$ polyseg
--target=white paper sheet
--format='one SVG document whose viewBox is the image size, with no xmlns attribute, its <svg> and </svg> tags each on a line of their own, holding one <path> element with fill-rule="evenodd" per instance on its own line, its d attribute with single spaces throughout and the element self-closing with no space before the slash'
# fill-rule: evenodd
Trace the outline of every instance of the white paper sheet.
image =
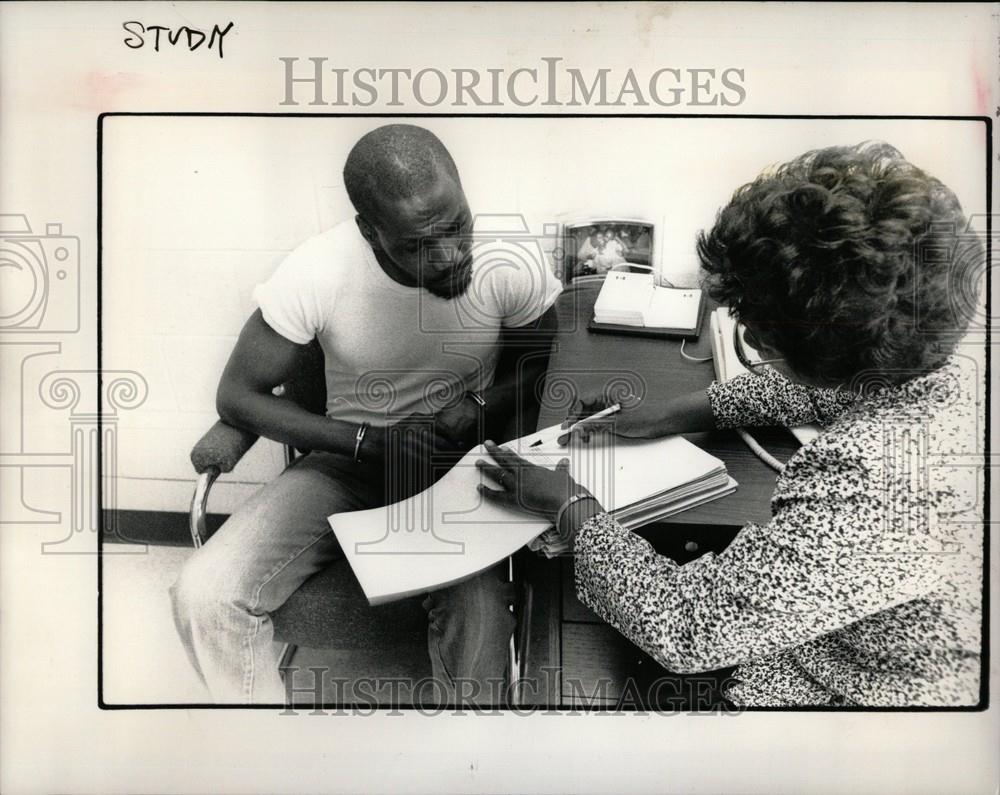
<svg viewBox="0 0 1000 795">
<path fill-rule="evenodd" d="M 455 467 L 429 489 L 394 505 L 329 516 L 329 521 L 370 603 L 377 604 L 451 584 L 485 569 L 508 556 L 549 527 L 548 521 L 484 501 L 476 487 L 484 480 L 475 464 L 477 459 L 490 457 L 480 445 L 468 453 Z M 557 425 L 507 444 L 514 451 L 538 465 L 553 469 L 560 459 L 568 456 L 573 477 L 593 492 L 609 511 L 681 488 L 691 481 L 722 472 L 721 482 L 712 486 L 707 496 L 721 496 L 735 488 L 735 482 L 725 478 L 722 462 L 679 436 L 641 442 L 616 439 L 609 447 L 594 443 L 560 448 L 556 441 L 562 430 Z M 659 516 L 704 502 L 703 495 L 685 493 L 679 494 L 672 507 L 660 498 L 642 514 Z"/>
</svg>

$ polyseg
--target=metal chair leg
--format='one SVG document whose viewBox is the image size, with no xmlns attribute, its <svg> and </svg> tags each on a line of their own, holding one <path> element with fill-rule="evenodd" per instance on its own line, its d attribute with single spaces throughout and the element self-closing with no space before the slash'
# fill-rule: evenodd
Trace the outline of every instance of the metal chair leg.
<svg viewBox="0 0 1000 795">
<path fill-rule="evenodd" d="M 221 473 L 217 467 L 210 467 L 198 477 L 189 512 L 189 523 L 193 546 L 197 549 L 201 547 L 208 538 L 207 529 L 207 503 L 212 486 Z"/>
<path fill-rule="evenodd" d="M 518 647 L 517 652 L 518 680 L 522 679 L 526 671 L 526 664 L 529 651 L 529 644 L 531 625 L 533 590 L 529 583 L 524 583 L 522 589 L 523 600 L 521 605 L 518 625 Z"/>
<path fill-rule="evenodd" d="M 522 583 L 512 609 L 515 616 L 515 629 L 511 636 L 509 649 L 508 672 L 508 691 L 511 702 L 510 706 L 520 706 L 521 684 L 525 671 L 530 633 L 532 590 L 530 584 Z M 511 583 L 516 583 L 513 556 L 508 558 L 508 578 Z"/>
<path fill-rule="evenodd" d="M 283 676 L 286 669 L 290 668 L 293 659 L 298 649 L 297 645 L 290 643 L 286 643 L 281 654 L 278 667 L 281 674 Z"/>
</svg>

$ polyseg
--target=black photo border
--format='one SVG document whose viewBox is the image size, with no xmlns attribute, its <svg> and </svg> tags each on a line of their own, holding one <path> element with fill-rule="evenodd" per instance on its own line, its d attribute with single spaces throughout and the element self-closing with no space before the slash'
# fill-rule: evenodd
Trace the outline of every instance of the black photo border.
<svg viewBox="0 0 1000 795">
<path fill-rule="evenodd" d="M 583 118 L 646 119 L 698 119 L 934 121 L 978 122 L 985 124 L 986 162 L 986 390 L 984 476 L 982 640 L 980 663 L 980 700 L 976 705 L 875 707 L 865 706 L 818 706 L 742 707 L 736 712 L 979 712 L 988 709 L 989 699 L 990 474 L 991 386 L 991 272 L 993 120 L 987 116 L 865 115 L 827 114 L 672 114 L 516 113 L 394 113 L 210 112 L 122 111 L 101 113 L 97 116 L 96 135 L 97 202 L 97 325 L 98 413 L 97 488 L 99 525 L 97 552 L 97 707 L 102 710 L 247 710 L 295 710 L 301 712 L 317 709 L 362 714 L 374 712 L 429 709 L 422 705 L 378 705 L 362 702 L 310 704 L 254 704 L 176 703 L 110 704 L 104 701 L 103 682 L 103 540 L 105 528 L 103 469 L 102 394 L 103 361 L 102 356 L 103 330 L 102 323 L 103 289 L 102 250 L 103 216 L 103 135 L 105 119 L 117 117 L 355 118 L 418 120 L 422 118 L 578 119 Z M 513 713 L 568 714 L 573 712 L 652 713 L 658 710 L 630 705 L 587 705 L 570 707 L 541 705 L 526 707 L 497 707 L 492 710 Z M 435 715 L 472 705 L 451 705 L 447 707 L 435 707 Z"/>
</svg>

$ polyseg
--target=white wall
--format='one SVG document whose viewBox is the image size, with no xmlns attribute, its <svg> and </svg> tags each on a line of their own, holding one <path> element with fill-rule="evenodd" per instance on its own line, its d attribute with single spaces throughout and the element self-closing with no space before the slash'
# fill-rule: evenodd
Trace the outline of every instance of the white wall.
<svg viewBox="0 0 1000 795">
<path fill-rule="evenodd" d="M 348 151 L 362 133 L 384 122 L 370 118 L 217 118 L 115 117 L 104 120 L 103 367 L 139 370 L 149 383 L 149 396 L 140 409 L 120 415 L 118 508 L 186 511 L 194 476 L 187 456 L 192 445 L 215 420 L 214 393 L 223 365 L 251 306 L 250 292 L 299 241 L 352 215 L 339 172 Z M 884 139 L 955 190 L 969 215 L 986 212 L 984 131 L 980 123 L 939 121 L 691 119 L 422 119 L 418 122 L 440 135 L 457 162 L 475 214 L 522 213 L 535 234 L 567 213 L 642 215 L 663 223 L 663 271 L 673 282 L 690 283 L 695 279 L 694 238 L 737 186 L 752 179 L 761 169 L 817 147 Z M 212 510 L 227 510 L 280 470 L 280 447 L 262 443 L 218 486 Z"/>
</svg>

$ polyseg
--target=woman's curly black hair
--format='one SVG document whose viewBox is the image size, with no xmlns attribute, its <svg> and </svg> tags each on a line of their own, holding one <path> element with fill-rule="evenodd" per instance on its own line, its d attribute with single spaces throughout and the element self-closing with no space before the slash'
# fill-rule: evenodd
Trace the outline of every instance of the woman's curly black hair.
<svg viewBox="0 0 1000 795">
<path fill-rule="evenodd" d="M 751 325 L 758 340 L 780 352 L 797 374 L 818 383 L 842 383 L 863 372 L 878 371 L 886 381 L 900 382 L 941 365 L 968 324 L 968 313 L 955 312 L 956 272 L 981 257 L 981 244 L 968 232 L 958 199 L 945 185 L 913 165 L 888 143 L 869 143 L 811 151 L 739 188 L 728 205 L 720 211 L 712 229 L 699 235 L 697 246 L 709 294 Z"/>
</svg>

